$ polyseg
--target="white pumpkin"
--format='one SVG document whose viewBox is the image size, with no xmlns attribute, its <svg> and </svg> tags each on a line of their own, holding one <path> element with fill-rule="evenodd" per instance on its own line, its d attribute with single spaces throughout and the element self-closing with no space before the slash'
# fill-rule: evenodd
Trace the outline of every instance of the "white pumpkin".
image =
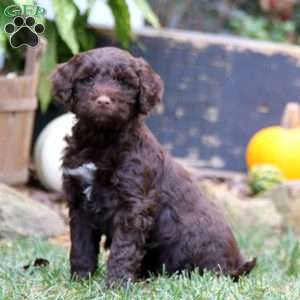
<svg viewBox="0 0 300 300">
<path fill-rule="evenodd" d="M 40 134 L 36 142 L 34 149 L 34 162 L 38 178 L 44 187 L 50 190 L 55 191 L 62 191 L 62 175 L 61 162 L 63 151 L 67 143 L 64 140 L 65 136 L 71 133 L 71 129 L 76 120 L 74 114 L 68 113 L 58 117 L 49 123 L 43 130 Z"/>
</svg>

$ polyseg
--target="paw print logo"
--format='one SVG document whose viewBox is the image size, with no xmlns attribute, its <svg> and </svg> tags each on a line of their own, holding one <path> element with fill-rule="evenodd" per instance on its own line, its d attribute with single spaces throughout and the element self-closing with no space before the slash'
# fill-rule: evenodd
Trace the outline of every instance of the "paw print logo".
<svg viewBox="0 0 300 300">
<path fill-rule="evenodd" d="M 36 23 L 36 20 L 31 16 L 26 17 L 22 16 L 16 16 L 11 23 L 6 24 L 5 29 L 4 27 L 5 32 L 9 34 L 10 43 L 13 48 L 17 48 L 21 46 L 26 45 L 32 47 L 37 46 L 39 41 L 39 34 L 43 33 L 45 28 L 42 24 Z"/>
</svg>

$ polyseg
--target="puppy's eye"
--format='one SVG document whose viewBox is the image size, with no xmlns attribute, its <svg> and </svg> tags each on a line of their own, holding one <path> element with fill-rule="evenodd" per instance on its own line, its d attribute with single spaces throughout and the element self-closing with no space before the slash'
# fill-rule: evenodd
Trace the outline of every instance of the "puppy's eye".
<svg viewBox="0 0 300 300">
<path fill-rule="evenodd" d="M 84 77 L 80 79 L 79 80 L 80 83 L 85 84 L 91 83 L 94 79 L 95 77 L 95 75 L 91 75 Z"/>
<path fill-rule="evenodd" d="M 134 87 L 134 85 L 132 83 L 123 81 L 119 81 L 119 82 L 121 85 L 122 86 L 126 88 L 133 89 Z"/>
</svg>

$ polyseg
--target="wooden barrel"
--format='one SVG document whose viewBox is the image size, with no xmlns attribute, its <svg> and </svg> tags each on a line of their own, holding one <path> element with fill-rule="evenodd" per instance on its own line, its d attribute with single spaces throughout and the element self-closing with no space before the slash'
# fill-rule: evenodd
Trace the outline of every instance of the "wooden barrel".
<svg viewBox="0 0 300 300">
<path fill-rule="evenodd" d="M 11 184 L 21 184 L 26 182 L 28 178 L 28 171 L 32 133 L 35 111 L 37 107 L 37 99 L 36 94 L 41 54 L 45 46 L 43 41 L 37 48 L 28 48 L 26 55 L 26 62 L 23 76 L 12 78 L 0 77 L 0 181 Z"/>
</svg>

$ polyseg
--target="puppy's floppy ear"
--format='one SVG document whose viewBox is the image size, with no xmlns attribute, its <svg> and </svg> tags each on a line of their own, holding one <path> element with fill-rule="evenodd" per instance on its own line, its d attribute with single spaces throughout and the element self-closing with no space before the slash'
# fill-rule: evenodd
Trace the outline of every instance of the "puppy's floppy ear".
<svg viewBox="0 0 300 300">
<path fill-rule="evenodd" d="M 71 59 L 67 62 L 59 65 L 58 66 L 51 76 L 52 85 L 54 98 L 58 101 L 65 105 L 66 108 L 69 109 L 71 108 L 73 99 L 72 98 L 72 91 L 75 78 L 75 71 L 78 66 L 80 60 L 80 56 L 76 55 Z"/>
<path fill-rule="evenodd" d="M 145 60 L 141 58 L 136 58 L 137 68 L 137 73 L 139 77 L 139 86 L 140 90 L 139 99 L 139 109 L 142 114 L 146 114 L 157 104 L 162 100 L 164 89 L 164 85 L 162 80 L 159 75 L 155 72 Z"/>
</svg>

